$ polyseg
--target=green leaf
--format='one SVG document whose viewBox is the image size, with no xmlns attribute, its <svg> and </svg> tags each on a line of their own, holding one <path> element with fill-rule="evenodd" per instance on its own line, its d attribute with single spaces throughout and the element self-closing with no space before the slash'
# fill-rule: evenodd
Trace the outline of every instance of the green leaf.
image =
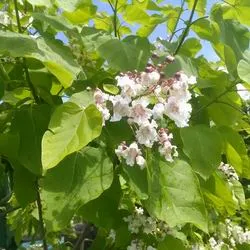
<svg viewBox="0 0 250 250">
<path fill-rule="evenodd" d="M 78 215 L 82 216 L 85 220 L 90 222 L 94 224 L 99 227 L 102 227 L 108 229 L 114 228 L 115 224 L 117 224 L 117 222 L 121 220 L 118 208 L 119 206 L 120 201 L 122 193 L 122 192 L 118 178 L 115 178 L 110 188 L 106 190 L 96 199 L 92 200 L 80 208 L 78 212 Z"/>
<path fill-rule="evenodd" d="M 154 216 L 159 219 L 165 221 L 171 227 L 187 223 L 191 223 L 193 224 L 205 232 L 207 232 L 207 215 L 198 180 L 191 168 L 186 162 L 178 160 L 170 164 L 161 160 L 156 155 L 152 160 L 148 167 L 148 171 L 149 199 L 145 203 L 147 209 L 151 216 Z"/>
<path fill-rule="evenodd" d="M 42 142 L 42 163 L 45 170 L 55 167 L 63 158 L 72 153 L 79 150 L 85 146 L 91 141 L 100 135 L 102 127 L 102 116 L 101 114 L 94 105 L 90 105 L 85 109 L 80 108 L 77 104 L 69 102 L 58 107 L 53 113 L 50 121 L 48 130 L 44 134 Z"/>
<path fill-rule="evenodd" d="M 129 70 L 143 70 L 146 65 L 150 55 L 150 46 L 147 38 L 143 38 L 135 36 L 127 36 L 124 40 L 120 41 L 116 39 L 110 40 L 100 46 L 98 50 L 101 56 L 102 57 L 107 60 L 111 67 L 115 69 L 124 71 Z"/>
<path fill-rule="evenodd" d="M 47 230 L 52 231 L 56 231 L 67 226 L 75 212 L 82 206 L 88 202 L 97 198 L 105 190 L 109 188 L 112 183 L 113 177 L 113 165 L 109 158 L 106 155 L 103 149 L 87 147 L 78 152 L 71 154 L 61 162 L 60 162 L 58 166 L 48 171 L 46 176 L 43 181 L 42 186 L 42 200 L 46 203 L 46 208 L 44 212 L 44 218 L 47 225 Z"/>
<path fill-rule="evenodd" d="M 66 31 L 70 30 L 74 28 L 71 24 L 67 22 L 67 20 L 60 15 L 54 16 L 42 13 L 33 13 L 32 16 L 35 17 L 33 18 L 42 22 L 44 22 L 50 25 L 54 28 L 58 30 Z"/>
<path fill-rule="evenodd" d="M 78 92 L 72 95 L 68 101 L 69 102 L 74 103 L 80 107 L 83 108 L 85 108 L 90 105 L 95 103 L 94 99 L 94 95 L 93 91 L 80 91 L 82 92 Z"/>
<path fill-rule="evenodd" d="M 0 40 L 4 42 L 0 42 L 0 55 L 8 55 L 14 57 L 31 57 L 40 60 L 47 68 L 51 73 L 55 75 L 65 88 L 69 87 L 77 76 L 80 71 L 80 67 L 77 65 L 69 48 L 64 45 L 60 42 L 54 39 L 45 39 L 43 38 L 33 39 L 29 36 L 12 32 L 6 32 L 0 31 Z M 12 45 L 15 44 L 15 46 Z"/>
<path fill-rule="evenodd" d="M 9 133 L 3 134 L 4 133 L 0 134 L 0 155 L 7 157 L 10 159 L 16 159 L 18 155 L 19 143 L 19 134 L 13 134 Z"/>
<path fill-rule="evenodd" d="M 219 165 L 221 161 L 222 144 L 221 140 L 220 135 L 216 129 L 207 127 L 203 125 L 198 125 L 198 126 L 183 128 L 180 132 L 183 143 L 183 150 L 185 154 L 189 157 L 191 164 L 192 168 L 198 173 L 205 179 L 209 177 Z"/>
<path fill-rule="evenodd" d="M 231 215 L 235 214 L 235 212 L 237 208 L 237 203 L 234 198 L 233 195 L 232 191 L 228 183 L 228 180 L 220 174 L 220 176 L 218 173 L 214 173 L 207 181 L 201 181 L 201 185 L 204 196 L 212 205 L 215 209 L 223 215 L 229 214 Z"/>
<path fill-rule="evenodd" d="M 64 45 L 60 42 L 55 40 L 49 39 L 37 39 L 37 42 L 40 52 L 41 50 L 42 56 L 35 57 L 42 61 L 46 67 L 51 73 L 57 77 L 57 78 L 62 84 L 64 88 L 68 88 L 72 83 L 75 78 L 76 78 L 80 71 L 80 68 L 76 63 L 69 48 Z"/>
<path fill-rule="evenodd" d="M 95 16 L 96 15 L 97 7 L 91 4 L 85 4 L 83 5 L 82 5 L 72 12 L 64 12 L 63 14 L 71 23 L 76 25 L 81 24 L 83 24 L 89 21 L 89 19 Z"/>
<path fill-rule="evenodd" d="M 103 87 L 104 90 L 109 93 L 115 95 L 117 95 L 120 91 L 118 87 L 112 84 L 104 84 Z"/>
<path fill-rule="evenodd" d="M 250 83 L 250 50 L 246 50 L 243 55 L 244 57 L 244 59 L 240 60 L 237 68 L 239 77 L 243 80 L 247 82 L 248 83 Z"/>
<path fill-rule="evenodd" d="M 37 177 L 28 170 L 17 163 L 15 163 L 14 165 L 13 163 L 14 169 L 14 185 L 13 189 L 15 194 L 15 196 L 18 202 L 23 208 L 25 207 L 30 203 L 35 201 L 37 197 L 37 187 L 36 183 Z"/>
<path fill-rule="evenodd" d="M 49 121 L 50 117 L 50 107 L 46 105 L 42 105 L 40 106 L 32 106 L 24 107 L 16 111 L 14 117 L 11 130 L 13 134 L 14 133 L 19 134 L 19 138 L 18 161 L 31 172 L 36 175 L 42 175 L 41 150 L 41 143 L 42 137 L 48 126 Z"/>
<path fill-rule="evenodd" d="M 196 65 L 194 64 L 192 59 L 183 55 L 176 55 L 175 57 L 175 61 L 167 66 L 165 70 L 165 74 L 170 77 L 173 77 L 176 72 L 180 71 L 184 71 L 188 76 L 193 75 L 197 76 L 197 72 Z"/>
<path fill-rule="evenodd" d="M 170 235 L 167 235 L 163 241 L 159 243 L 157 250 L 172 250 L 174 249 L 183 250 L 187 249 L 184 245 L 182 241 Z"/>
<path fill-rule="evenodd" d="M 133 167 L 123 166 L 123 171 L 126 173 L 130 187 L 137 195 L 139 199 L 144 200 L 148 199 L 148 188 L 147 177 L 147 173 L 146 169 L 141 170 L 139 167 Z"/>
<path fill-rule="evenodd" d="M 27 3 L 28 1 L 31 5 L 36 6 L 46 6 L 47 8 L 51 7 L 51 1 L 49 0 L 27 0 Z"/>
<path fill-rule="evenodd" d="M 202 44 L 201 46 L 200 40 L 199 40 L 195 38 L 190 38 L 186 40 L 183 44 L 179 52 L 179 54 L 182 54 L 188 57 L 195 57 L 200 50 L 202 49 Z"/>
<path fill-rule="evenodd" d="M 207 0 L 200 0 L 198 1 L 197 2 L 196 9 L 195 9 L 199 16 L 204 16 L 206 12 L 206 10 Z M 186 0 L 189 9 L 192 10 L 193 7 L 196 0 Z"/>
<path fill-rule="evenodd" d="M 227 158 L 228 163 L 232 165 L 235 169 L 239 175 L 245 178 L 250 178 L 250 173 L 249 164 L 250 164 L 245 143 L 243 139 L 236 131 L 229 127 L 224 126 L 218 129 L 221 134 L 223 139 L 223 151 Z"/>
<path fill-rule="evenodd" d="M 149 23 L 150 19 L 150 16 L 139 6 L 135 4 L 131 4 L 126 6 L 126 9 L 123 17 L 125 21 L 131 24 L 131 23 L 135 24 L 133 23 L 145 24 Z"/>
</svg>

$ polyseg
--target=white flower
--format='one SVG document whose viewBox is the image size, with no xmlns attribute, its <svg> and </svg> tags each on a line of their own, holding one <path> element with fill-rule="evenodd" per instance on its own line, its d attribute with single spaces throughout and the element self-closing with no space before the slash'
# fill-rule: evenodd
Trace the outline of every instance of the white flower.
<svg viewBox="0 0 250 250">
<path fill-rule="evenodd" d="M 152 111 L 153 117 L 155 119 L 161 119 L 163 116 L 165 109 L 164 104 L 162 103 L 159 103 L 155 104 Z"/>
<path fill-rule="evenodd" d="M 135 207 L 135 211 L 137 215 L 143 215 L 144 213 L 144 209 L 141 207 Z"/>
<path fill-rule="evenodd" d="M 249 90 L 246 88 L 241 84 L 237 84 L 236 86 L 238 91 L 238 93 L 240 96 L 244 101 L 250 101 L 250 90 Z"/>
<path fill-rule="evenodd" d="M 169 91 L 170 92 L 170 96 L 173 96 L 180 100 L 188 102 L 191 98 L 191 95 L 189 91 L 188 90 L 188 85 L 186 81 L 181 81 L 177 80 L 179 81 L 174 81 L 174 82 L 171 87 Z"/>
<path fill-rule="evenodd" d="M 114 229 L 111 229 L 107 238 L 110 239 L 112 243 L 114 243 L 116 238 L 116 233 Z"/>
<path fill-rule="evenodd" d="M 149 109 L 147 107 L 149 103 L 145 98 L 140 98 L 142 99 L 134 100 L 132 103 L 132 107 L 130 111 L 130 119 L 131 117 L 133 121 L 139 125 L 144 124 L 142 123 L 147 123 L 150 118 L 152 115 L 152 111 Z"/>
<path fill-rule="evenodd" d="M 123 96 L 130 97 L 134 97 L 138 95 L 142 89 L 142 85 L 135 82 L 135 80 L 130 78 L 126 75 L 122 76 L 116 76 L 117 84 L 121 89 L 121 95 Z"/>
<path fill-rule="evenodd" d="M 190 76 L 188 79 L 188 84 L 192 85 L 197 83 L 197 80 L 195 76 Z"/>
<path fill-rule="evenodd" d="M 151 246 L 148 246 L 146 250 L 157 250 L 157 249 Z"/>
<path fill-rule="evenodd" d="M 146 72 L 142 72 L 141 75 L 141 81 L 140 81 L 142 85 L 148 86 L 152 85 L 157 84 L 160 79 L 160 75 L 157 71 L 153 71 L 148 73 Z"/>
<path fill-rule="evenodd" d="M 136 160 L 137 166 L 138 164 L 141 168 L 142 169 L 145 167 L 146 161 L 141 155 L 138 155 L 136 158 Z"/>
<path fill-rule="evenodd" d="M 115 122 L 115 121 L 119 121 L 123 118 L 121 117 L 128 116 L 129 114 L 130 109 L 129 106 L 130 100 L 127 98 L 123 98 L 122 96 L 118 95 L 116 96 L 114 96 L 110 97 L 110 99 L 113 104 L 113 116 L 112 116 L 110 121 Z"/>
<path fill-rule="evenodd" d="M 8 13 L 5 11 L 0 11 L 0 23 L 6 26 L 8 26 L 10 23 L 10 19 Z"/>
<path fill-rule="evenodd" d="M 110 112 L 109 111 L 106 107 L 105 105 L 96 104 L 97 109 L 102 113 L 103 121 L 102 125 L 104 126 L 105 125 L 105 121 L 108 120 L 109 120 L 110 116 Z"/>
<path fill-rule="evenodd" d="M 153 119 L 150 124 L 150 122 L 149 122 L 142 124 L 136 132 L 136 138 L 139 143 L 151 148 L 152 147 L 154 142 L 157 141 L 157 130 L 156 132 L 157 125 L 155 121 Z"/>
<path fill-rule="evenodd" d="M 228 164 L 226 164 L 222 162 L 221 162 L 219 167 L 218 169 L 224 173 L 227 177 L 229 181 L 234 180 L 239 180 L 239 178 L 234 168 Z"/>
<path fill-rule="evenodd" d="M 94 99 L 96 104 L 100 104 L 101 105 L 105 103 L 109 98 L 109 95 L 104 93 L 98 88 L 97 88 L 94 93 Z"/>
<path fill-rule="evenodd" d="M 125 159 L 127 165 L 132 166 L 136 163 L 143 168 L 145 163 L 145 159 L 142 156 L 141 150 L 138 147 L 137 143 L 135 142 L 133 142 L 129 147 L 127 146 L 123 143 L 120 145 L 118 147 L 115 151 L 118 157 L 121 157 Z"/>
<path fill-rule="evenodd" d="M 188 126 L 188 122 L 191 115 L 192 107 L 190 104 L 183 101 L 181 101 L 175 97 L 171 96 L 173 97 L 169 97 L 165 106 L 165 113 L 168 117 L 174 121 L 178 128 L 179 127 L 183 127 Z"/>
</svg>

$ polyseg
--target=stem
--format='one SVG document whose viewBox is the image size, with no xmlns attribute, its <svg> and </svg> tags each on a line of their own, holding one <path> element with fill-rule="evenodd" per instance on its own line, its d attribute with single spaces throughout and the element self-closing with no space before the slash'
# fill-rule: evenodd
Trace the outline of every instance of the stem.
<svg viewBox="0 0 250 250">
<path fill-rule="evenodd" d="M 114 33 L 115 37 L 118 37 L 117 22 L 117 12 L 118 0 L 116 0 L 115 5 L 114 7 L 111 2 L 109 1 L 111 0 L 108 0 L 108 2 L 110 6 L 113 11 L 114 15 L 113 21 Z"/>
<path fill-rule="evenodd" d="M 183 12 L 185 2 L 186 1 L 182 0 L 181 5 L 181 9 L 178 15 L 177 19 L 175 23 L 175 25 L 173 29 L 173 31 L 169 39 L 169 42 L 171 42 L 176 32 L 177 27 L 180 19 Z"/>
<path fill-rule="evenodd" d="M 46 238 L 46 232 L 44 224 L 43 215 L 43 211 L 41 199 L 39 189 L 39 185 L 37 180 L 37 204 L 39 219 L 41 229 L 41 233 L 43 244 L 43 248 L 44 250 L 48 250 L 48 248 Z"/>
<path fill-rule="evenodd" d="M 2 64 L 1 62 L 0 64 L 0 76 L 2 76 L 3 80 L 8 81 L 10 81 L 10 79 L 3 65 Z"/>
<path fill-rule="evenodd" d="M 188 23 L 184 31 L 180 41 L 177 48 L 176 49 L 174 53 L 175 56 L 179 51 L 181 47 L 184 42 L 185 39 L 189 32 L 190 26 L 190 25 L 192 22 L 194 14 L 198 1 L 199 0 L 195 0 L 194 3 L 193 7 L 192 8 L 191 13 L 189 18 Z"/>
<path fill-rule="evenodd" d="M 39 103 L 40 101 L 37 95 L 36 94 L 35 88 L 34 87 L 31 81 L 27 65 L 26 60 L 27 59 L 23 58 L 23 62 L 22 62 L 26 78 L 27 81 L 32 94 L 36 103 Z M 22 33 L 22 29 L 20 21 L 19 12 L 18 14 L 18 9 L 17 0 L 14 0 L 14 5 L 16 17 L 18 29 L 19 34 L 20 33 Z"/>
</svg>

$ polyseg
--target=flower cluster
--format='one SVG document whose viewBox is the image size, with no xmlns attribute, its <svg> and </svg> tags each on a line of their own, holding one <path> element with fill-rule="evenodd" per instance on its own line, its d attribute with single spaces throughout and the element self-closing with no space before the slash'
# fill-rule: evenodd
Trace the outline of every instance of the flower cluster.
<svg viewBox="0 0 250 250">
<path fill-rule="evenodd" d="M 161 239 L 163 239 L 169 231 L 170 229 L 167 225 L 167 224 L 161 221 L 159 221 L 151 217 L 144 214 L 144 212 L 143 208 L 141 208 L 135 207 L 135 211 L 133 214 L 128 216 L 124 218 L 124 221 L 128 223 L 128 228 L 130 232 L 134 234 L 138 234 L 140 232 L 147 234 L 151 234 L 157 236 Z"/>
<path fill-rule="evenodd" d="M 196 244 L 192 246 L 192 250 L 203 250 L 207 249 L 218 250 L 225 249 L 232 250 L 237 249 L 237 245 L 241 245 L 245 243 L 250 245 L 250 231 L 247 229 L 245 229 L 237 224 L 236 224 L 229 219 L 226 219 L 225 222 L 220 224 L 224 226 L 221 228 L 224 228 L 223 232 L 218 232 L 214 234 L 211 238 L 209 238 L 207 247 L 204 245 L 200 244 Z"/>
<path fill-rule="evenodd" d="M 144 242 L 140 240 L 133 240 L 127 248 L 127 250 L 155 250 L 157 249 L 151 246 L 146 246 Z"/>
<path fill-rule="evenodd" d="M 228 164 L 223 163 L 222 161 L 219 167 L 219 170 L 226 176 L 229 182 L 236 180 L 237 180 L 238 182 L 239 178 L 234 168 Z"/>
<path fill-rule="evenodd" d="M 156 67 L 149 63 L 145 72 L 128 72 L 116 77 L 117 84 L 120 88 L 120 93 L 117 95 L 110 95 L 101 91 L 100 89 L 96 89 L 94 96 L 97 107 L 103 115 L 103 126 L 106 121 L 116 122 L 126 118 L 129 124 L 135 131 L 135 137 L 136 141 L 129 145 L 124 142 L 121 143 L 116 150 L 116 154 L 120 157 L 124 159 L 129 166 L 133 166 L 135 163 L 142 167 L 145 165 L 145 159 L 143 158 L 141 150 L 137 144 L 150 148 L 157 143 L 160 154 L 164 156 L 167 161 L 173 161 L 173 157 L 178 157 L 177 148 L 171 144 L 172 135 L 167 129 L 159 127 L 159 122 L 164 116 L 174 121 L 177 127 L 183 127 L 188 126 L 189 119 L 191 114 L 192 108 L 188 101 L 192 98 L 188 89 L 189 85 L 196 83 L 196 78 L 187 76 L 182 72 L 178 72 L 171 78 L 166 78 L 163 73 L 159 73 L 163 66 Z M 112 103 L 112 111 L 108 109 L 107 103 Z M 169 58 L 168 63 L 172 62 L 174 58 Z"/>
</svg>

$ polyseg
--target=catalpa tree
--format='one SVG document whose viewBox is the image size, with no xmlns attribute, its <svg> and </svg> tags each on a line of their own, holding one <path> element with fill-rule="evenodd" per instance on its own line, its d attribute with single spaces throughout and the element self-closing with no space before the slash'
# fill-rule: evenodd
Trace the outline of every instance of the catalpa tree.
<svg viewBox="0 0 250 250">
<path fill-rule="evenodd" d="M 250 249 L 250 208 L 249 113 L 250 53 L 249 46 L 250 4 L 248 0 L 234 0 L 220 1 L 212 6 L 204 0 L 181 0 L 174 5 L 162 0 L 132 0 L 105 0 L 101 2 L 88 0 L 3 0 L 0 4 L 0 144 L 0 249 L 112 249 L 117 250 Z M 159 32 L 154 31 L 159 27 L 164 30 L 160 37 L 153 39 Z M 215 55 L 211 62 L 210 52 Z"/>
</svg>

